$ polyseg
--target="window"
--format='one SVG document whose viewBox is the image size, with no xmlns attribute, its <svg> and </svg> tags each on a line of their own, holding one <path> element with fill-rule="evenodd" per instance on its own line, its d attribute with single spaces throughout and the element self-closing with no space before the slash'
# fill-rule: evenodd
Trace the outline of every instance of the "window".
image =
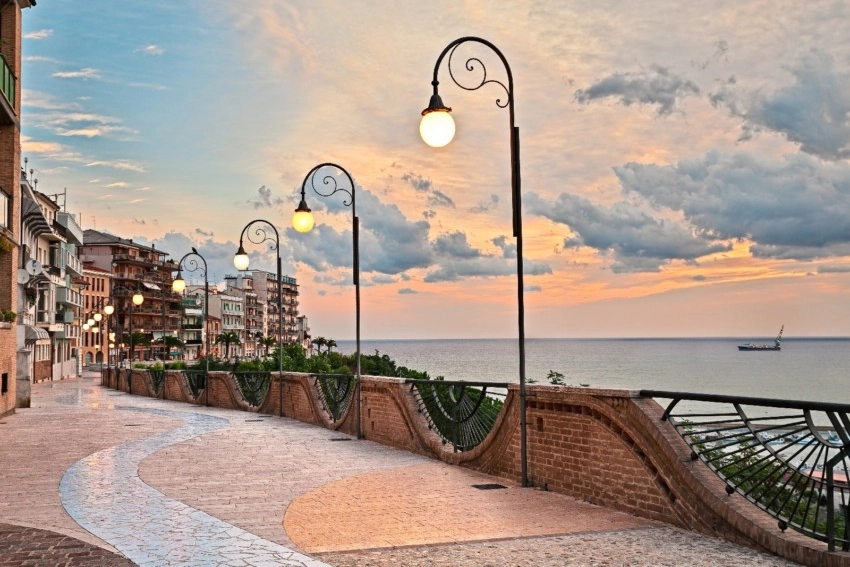
<svg viewBox="0 0 850 567">
<path fill-rule="evenodd" d="M 12 203 L 11 198 L 4 190 L 0 189 L 0 227 L 11 229 L 11 207 Z"/>
</svg>

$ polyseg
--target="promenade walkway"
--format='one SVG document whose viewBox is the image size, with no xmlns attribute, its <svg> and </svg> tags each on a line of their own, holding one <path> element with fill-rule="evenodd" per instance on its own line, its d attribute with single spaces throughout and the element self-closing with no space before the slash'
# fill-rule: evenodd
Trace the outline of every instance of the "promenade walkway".
<svg viewBox="0 0 850 567">
<path fill-rule="evenodd" d="M 80 379 L 34 385 L 32 407 L 0 420 L 0 567 L 49 566 L 281 566 L 533 566 L 790 566 L 794 564 L 766 554 L 535 489 L 523 489 L 477 473 L 288 419 L 137 397 L 100 387 L 98 374 L 86 374 Z M 480 489 L 497 483 L 505 488 Z"/>
</svg>

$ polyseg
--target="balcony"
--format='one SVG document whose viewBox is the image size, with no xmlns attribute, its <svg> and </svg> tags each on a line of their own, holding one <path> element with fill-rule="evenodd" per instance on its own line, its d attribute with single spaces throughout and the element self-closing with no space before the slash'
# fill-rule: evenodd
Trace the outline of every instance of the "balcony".
<svg viewBox="0 0 850 567">
<path fill-rule="evenodd" d="M 0 61 L 2 65 L 0 69 L 0 90 L 4 96 L 0 98 L 0 106 L 3 106 L 0 110 L 0 123 L 9 125 L 18 123 L 18 118 L 15 110 L 16 98 L 15 96 L 17 79 L 14 74 L 11 68 L 6 61 L 5 57 L 0 54 Z"/>
<path fill-rule="evenodd" d="M 60 233 L 68 240 L 79 246 L 83 245 L 83 232 L 77 223 L 74 216 L 66 212 L 57 212 L 55 222 L 60 228 Z"/>
<path fill-rule="evenodd" d="M 82 264 L 78 257 L 72 253 L 65 251 L 65 269 L 72 272 L 78 276 L 84 276 Z"/>
<path fill-rule="evenodd" d="M 56 300 L 57 304 L 60 304 L 73 307 L 82 307 L 82 296 L 77 290 L 67 287 L 56 287 Z"/>
</svg>

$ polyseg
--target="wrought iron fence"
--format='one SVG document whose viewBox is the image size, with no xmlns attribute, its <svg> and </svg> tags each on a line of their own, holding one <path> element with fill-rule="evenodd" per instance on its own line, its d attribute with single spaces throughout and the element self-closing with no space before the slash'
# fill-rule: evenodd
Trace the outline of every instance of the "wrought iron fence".
<svg viewBox="0 0 850 567">
<path fill-rule="evenodd" d="M 812 538 L 827 542 L 830 552 L 839 544 L 844 551 L 850 550 L 850 416 L 850 404 L 780 400 L 761 398 L 641 390 L 642 396 L 671 400 L 661 419 L 669 420 L 690 447 L 692 460 L 700 459 L 725 482 L 727 494 L 738 493 L 775 518 L 783 531 L 789 527 Z"/>
<path fill-rule="evenodd" d="M 469 382 L 455 381 L 407 379 L 406 383 L 411 384 L 411 391 L 417 399 L 418 409 L 426 418 L 429 428 L 439 434 L 444 444 L 450 443 L 456 451 L 468 451 L 479 445 L 491 431 L 502 409 L 507 392 L 508 383 Z"/>
<path fill-rule="evenodd" d="M 182 370 L 190 390 L 194 398 L 197 400 L 202 389 L 203 391 L 207 386 L 207 372 L 203 369 L 196 369 L 189 368 Z"/>
<path fill-rule="evenodd" d="M 352 400 L 355 389 L 356 379 L 354 375 L 325 374 L 316 374 L 314 384 L 319 398 L 324 409 L 328 414 L 334 423 L 344 415 Z"/>
<path fill-rule="evenodd" d="M 155 393 L 158 397 L 161 393 L 164 385 L 165 379 L 165 369 L 149 368 L 147 369 L 153 385 Z"/>
<path fill-rule="evenodd" d="M 243 397 L 249 404 L 256 407 L 260 405 L 264 399 L 271 383 L 270 372 L 266 371 L 243 371 L 233 373 L 237 386 Z"/>
</svg>

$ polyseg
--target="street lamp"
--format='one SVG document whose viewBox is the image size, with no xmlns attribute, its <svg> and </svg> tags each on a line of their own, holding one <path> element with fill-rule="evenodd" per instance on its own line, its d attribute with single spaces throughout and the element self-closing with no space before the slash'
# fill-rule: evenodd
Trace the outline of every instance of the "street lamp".
<svg viewBox="0 0 850 567">
<path fill-rule="evenodd" d="M 144 297 L 142 294 L 140 289 L 137 289 L 134 294 L 133 294 L 129 312 L 129 333 L 130 337 L 129 350 L 129 366 L 132 367 L 134 350 L 133 323 L 133 306 L 137 307 L 142 305 L 144 301 Z"/>
<path fill-rule="evenodd" d="M 528 486 L 527 468 L 526 408 L 525 345 L 524 312 L 523 258 L 522 234 L 520 157 L 519 129 L 515 124 L 515 100 L 511 68 L 503 54 L 495 45 L 481 38 L 469 36 L 457 39 L 448 44 L 439 56 L 435 64 L 432 81 L 433 91 L 428 107 L 422 111 L 422 118 L 420 124 L 420 134 L 427 144 L 434 147 L 443 147 L 452 140 L 455 130 L 455 125 L 450 113 L 451 109 L 444 104 L 438 92 L 438 71 L 443 60 L 448 53 L 448 71 L 453 82 L 462 89 L 472 91 L 491 84 L 500 86 L 505 92 L 507 100 L 496 99 L 496 104 L 501 108 L 507 107 L 509 113 L 511 170 L 512 178 L 513 234 L 516 239 L 517 259 L 517 282 L 519 361 L 521 477 L 523 487 Z M 489 47 L 501 59 L 507 74 L 507 85 L 497 80 L 488 77 L 486 68 L 482 60 L 476 57 L 469 57 L 461 69 L 471 73 L 476 71 L 478 79 L 471 84 L 464 84 L 458 81 L 452 67 L 452 58 L 457 48 L 467 42 L 477 43 Z"/>
<path fill-rule="evenodd" d="M 313 216 L 306 203 L 305 190 L 309 181 L 315 193 L 323 197 L 329 197 L 338 192 L 342 192 L 348 195 L 349 199 L 343 201 L 344 206 L 351 206 L 352 212 L 353 258 L 353 283 L 355 287 L 356 339 L 356 365 L 355 384 L 356 430 L 357 438 L 362 438 L 361 413 L 361 354 L 360 327 L 359 242 L 359 220 L 356 215 L 354 183 L 349 173 L 342 167 L 333 163 L 322 163 L 312 168 L 303 181 L 301 191 L 301 200 L 292 220 L 293 225 L 296 230 L 303 233 L 309 232 L 314 224 Z M 328 174 L 321 177 L 320 183 L 317 187 L 318 171 L 324 168 L 335 168 L 344 174 L 348 181 L 348 188 L 340 187 L 335 176 Z"/>
<path fill-rule="evenodd" d="M 255 219 L 247 224 L 242 230 L 238 249 L 233 261 L 237 270 L 243 271 L 248 269 L 250 261 L 248 256 L 243 247 L 244 238 L 255 244 L 260 244 L 273 239 L 261 225 L 250 232 L 249 228 L 256 223 L 262 223 L 269 226 L 274 234 L 274 246 L 272 250 L 276 251 L 277 259 L 276 267 L 277 273 L 278 341 L 279 376 L 280 384 L 279 390 L 280 398 L 280 416 L 283 416 L 283 350 L 282 331 L 284 322 L 282 304 L 282 280 L 280 246 L 280 237 L 277 229 L 271 222 L 261 219 Z"/>
<path fill-rule="evenodd" d="M 192 272 L 200 270 L 203 272 L 205 288 L 204 289 L 204 299 L 203 322 L 202 327 L 205 340 L 205 369 L 207 385 L 205 388 L 206 405 L 209 405 L 209 375 L 210 339 L 207 327 L 207 322 L 209 299 L 209 289 L 207 263 L 204 257 L 200 255 L 193 246 L 190 252 L 185 254 L 177 264 L 178 268 L 178 273 L 172 284 L 172 290 L 180 294 L 186 289 L 186 283 L 182 276 L 182 267 L 185 261 L 187 267 L 187 271 Z M 191 256 L 195 256 L 203 262 L 203 268 L 199 265 L 197 260 Z"/>
</svg>

